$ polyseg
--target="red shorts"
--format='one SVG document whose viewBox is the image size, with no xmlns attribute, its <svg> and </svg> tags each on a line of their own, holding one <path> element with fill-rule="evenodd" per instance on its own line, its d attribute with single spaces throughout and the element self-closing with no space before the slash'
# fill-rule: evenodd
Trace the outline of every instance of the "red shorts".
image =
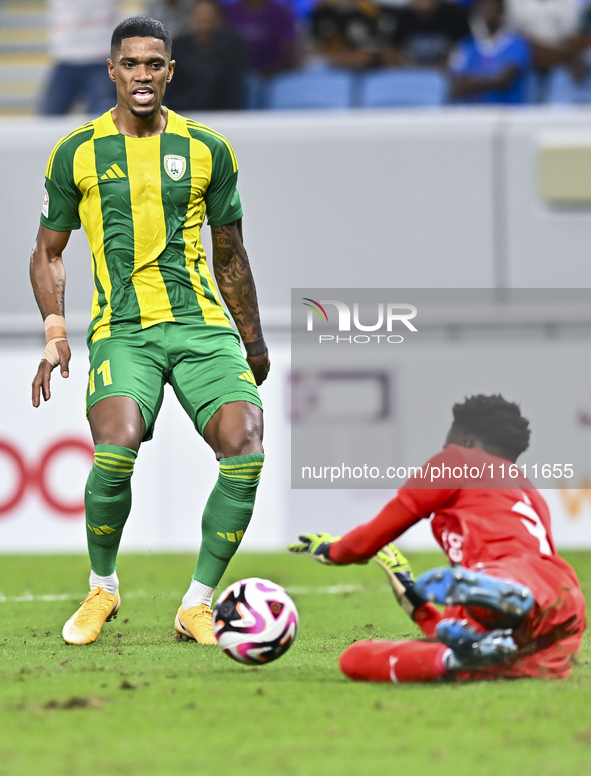
<svg viewBox="0 0 591 776">
<path fill-rule="evenodd" d="M 575 658 L 581 647 L 583 633 L 586 627 L 585 602 L 576 575 L 570 566 L 560 558 L 555 556 L 547 558 L 508 558 L 472 567 L 477 571 L 499 579 L 512 580 L 527 586 L 535 598 L 535 604 L 514 634 L 519 650 L 517 657 L 512 663 L 457 675 L 459 679 L 490 679 L 502 676 L 511 677 L 566 678 L 571 672 Z M 444 617 L 467 618 L 480 627 L 477 612 L 458 606 L 446 608 Z"/>
</svg>

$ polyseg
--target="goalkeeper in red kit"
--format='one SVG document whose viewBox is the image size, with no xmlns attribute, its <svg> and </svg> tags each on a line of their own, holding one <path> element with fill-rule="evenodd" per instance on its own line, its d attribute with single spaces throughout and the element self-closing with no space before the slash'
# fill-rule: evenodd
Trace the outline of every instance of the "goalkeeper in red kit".
<svg viewBox="0 0 591 776">
<path fill-rule="evenodd" d="M 372 557 L 386 570 L 399 603 L 422 630 L 426 638 L 402 641 L 365 640 L 353 643 L 340 657 L 340 668 L 350 679 L 388 682 L 534 677 L 550 679 L 566 678 L 570 673 L 586 627 L 584 599 L 574 570 L 555 552 L 547 504 L 531 482 L 519 473 L 509 489 L 500 474 L 529 446 L 529 422 L 521 416 L 519 406 L 498 396 L 477 395 L 453 406 L 454 419 L 443 450 L 422 467 L 421 476 L 412 476 L 377 516 L 338 539 L 324 533 L 300 536 L 300 542 L 289 547 L 292 552 L 308 554 L 323 563 L 340 565 L 365 562 Z M 433 535 L 448 557 L 451 567 L 432 569 L 413 581 L 407 562 L 391 543 L 421 519 L 430 518 Z M 480 474 L 476 488 L 473 480 L 450 480 L 452 471 L 472 472 L 476 466 Z M 446 605 L 443 614 L 433 603 Z M 430 482 L 435 472 L 441 479 Z"/>
</svg>

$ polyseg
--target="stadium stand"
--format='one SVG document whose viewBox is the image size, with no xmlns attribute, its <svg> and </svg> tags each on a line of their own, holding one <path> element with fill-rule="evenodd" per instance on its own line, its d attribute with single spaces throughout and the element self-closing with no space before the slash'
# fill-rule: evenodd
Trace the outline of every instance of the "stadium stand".
<svg viewBox="0 0 591 776">
<path fill-rule="evenodd" d="M 40 87 L 49 69 L 51 62 L 47 49 L 46 20 L 46 3 L 35 0 L 14 0 L 0 4 L 0 115 L 25 115 L 34 113 Z"/>
<path fill-rule="evenodd" d="M 378 72 L 368 74 L 362 77 L 360 95 L 360 106 L 368 108 L 408 106 L 440 106 L 445 103 L 448 89 L 447 78 L 439 71 L 422 69 L 406 70 Z"/>
<path fill-rule="evenodd" d="M 267 78 L 251 73 L 247 83 L 245 106 L 246 110 L 277 109 L 326 109 L 407 107 L 444 105 L 450 101 L 448 79 L 444 71 L 412 70 L 402 68 L 369 70 L 364 73 L 354 69 L 347 70 L 336 67 L 311 67 Z M 42 91 L 52 64 L 47 33 L 49 0 L 0 0 L 0 116 L 31 115 L 38 111 Z M 535 71 L 527 75 L 525 104 L 579 105 L 591 103 L 591 76 L 578 83 L 565 68 L 558 68 L 542 79 Z M 121 17 L 148 11 L 152 6 L 145 0 L 120 0 L 118 10 Z M 590 25 L 580 24 L 583 32 Z M 589 55 L 583 52 L 582 57 L 586 62 Z M 288 0 L 293 7 L 297 0 Z M 82 110 L 78 104 L 73 110 Z"/>
<path fill-rule="evenodd" d="M 580 82 L 574 80 L 570 72 L 564 68 L 558 68 L 550 74 L 548 89 L 547 103 L 554 105 L 571 105 L 591 103 L 591 74 L 588 74 L 584 80 Z"/>
<path fill-rule="evenodd" d="M 266 106 L 267 94 L 267 84 L 265 80 L 255 74 L 250 73 L 247 77 L 246 82 L 245 109 L 250 110 L 257 110 L 262 109 Z"/>
<path fill-rule="evenodd" d="M 279 75 L 270 83 L 268 93 L 268 107 L 272 109 L 345 109 L 351 107 L 354 81 L 355 77 L 351 73 L 344 71 L 323 69 L 298 72 Z"/>
<path fill-rule="evenodd" d="M 0 115 L 32 115 L 37 111 L 40 93 L 52 65 L 52 61 L 48 49 L 47 18 L 47 1 L 41 0 L 0 0 Z M 121 0 L 119 7 L 121 17 L 143 12 L 145 7 L 143 0 Z"/>
</svg>

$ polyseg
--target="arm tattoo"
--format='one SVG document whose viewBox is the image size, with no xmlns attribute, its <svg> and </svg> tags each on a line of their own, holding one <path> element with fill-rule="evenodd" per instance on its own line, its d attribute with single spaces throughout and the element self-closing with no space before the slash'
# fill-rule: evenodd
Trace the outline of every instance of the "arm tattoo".
<svg viewBox="0 0 591 776">
<path fill-rule="evenodd" d="M 61 315 L 65 315 L 64 311 L 65 307 L 64 303 L 65 293 L 65 282 L 64 278 L 60 277 L 56 271 L 56 270 L 52 263 L 52 269 L 54 273 L 55 277 L 56 291 L 56 303 Z"/>
<path fill-rule="evenodd" d="M 221 294 L 234 320 L 244 344 L 250 343 L 263 338 L 260 321 L 256 290 L 247 254 L 242 242 L 239 221 L 224 226 L 212 227 L 213 259 L 214 274 Z"/>
</svg>

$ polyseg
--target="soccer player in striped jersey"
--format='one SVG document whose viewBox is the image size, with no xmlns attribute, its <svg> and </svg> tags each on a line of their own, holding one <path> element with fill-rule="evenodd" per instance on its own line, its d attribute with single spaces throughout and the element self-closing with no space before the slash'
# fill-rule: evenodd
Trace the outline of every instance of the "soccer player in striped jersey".
<svg viewBox="0 0 591 776">
<path fill-rule="evenodd" d="M 141 442 L 151 439 L 166 383 L 171 384 L 180 402 L 219 461 L 219 476 L 202 515 L 202 542 L 193 578 L 176 616 L 175 626 L 180 635 L 203 644 L 215 644 L 211 620 L 211 598 L 250 521 L 264 458 L 262 407 L 257 388 L 266 378 L 270 364 L 260 322 L 255 287 L 242 237 L 242 207 L 236 186 L 238 166 L 232 147 L 220 133 L 162 107 L 166 86 L 174 76 L 170 34 L 160 22 L 141 16 L 123 21 L 113 32 L 108 71 L 117 88 L 117 107 L 72 132 L 58 143 L 49 159 L 41 223 L 31 257 L 31 281 L 45 325 L 47 345 L 32 385 L 33 406 L 50 398 L 50 376 L 55 366 L 67 378 L 70 356 L 64 314 L 65 276 L 62 257 L 72 230 L 83 226 L 90 245 L 95 286 L 92 316 L 87 338 L 90 361 L 86 409 L 95 446 L 95 458 L 85 491 L 87 535 L 91 569 L 89 595 L 62 630 L 66 642 L 79 645 L 95 641 L 104 622 L 115 616 L 121 603 L 115 558 L 131 505 L 131 478 Z M 230 323 L 207 265 L 200 232 L 206 216 L 212 232 L 214 274 L 220 291 L 239 333 Z"/>
</svg>

